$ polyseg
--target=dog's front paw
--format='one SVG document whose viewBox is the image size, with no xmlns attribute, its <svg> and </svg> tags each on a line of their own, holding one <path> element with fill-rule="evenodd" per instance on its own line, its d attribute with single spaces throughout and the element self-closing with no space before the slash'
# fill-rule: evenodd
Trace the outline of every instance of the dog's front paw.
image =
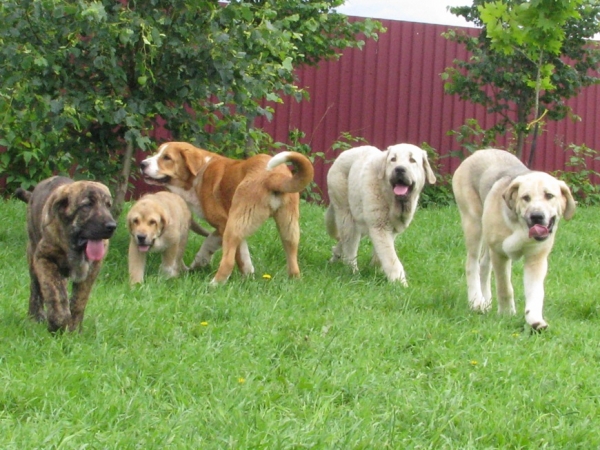
<svg viewBox="0 0 600 450">
<path fill-rule="evenodd" d="M 388 277 L 389 281 L 392 282 L 398 282 L 404 287 L 408 287 L 408 284 L 406 278 L 404 274 L 400 274 L 402 275 L 392 277 Z"/>
<path fill-rule="evenodd" d="M 329 260 L 330 263 L 333 263 L 339 261 L 341 258 L 341 254 L 338 249 L 338 245 L 332 247 L 332 255 L 330 259 Z"/>
<path fill-rule="evenodd" d="M 533 331 L 541 331 L 548 328 L 548 324 L 543 318 L 540 314 L 536 314 L 526 311 L 526 316 L 525 314 L 526 321 L 531 327 Z"/>
<path fill-rule="evenodd" d="M 195 257 L 190 267 L 190 270 L 194 270 L 199 269 L 206 267 L 210 264 L 212 259 L 212 255 L 198 253 Z"/>
<path fill-rule="evenodd" d="M 478 297 L 469 298 L 469 305 L 471 309 L 476 312 L 485 313 L 489 312 L 492 304 L 491 299 L 486 299 L 482 296 L 476 296 Z"/>
<path fill-rule="evenodd" d="M 254 275 L 255 271 L 255 270 L 252 264 L 249 265 L 251 266 L 244 265 L 244 267 L 240 269 L 244 277 L 250 277 Z"/>
<path fill-rule="evenodd" d="M 166 278 L 175 278 L 179 276 L 179 270 L 177 266 L 178 265 L 172 265 L 170 266 L 163 266 L 162 269 L 163 273 L 165 274 Z"/>
</svg>

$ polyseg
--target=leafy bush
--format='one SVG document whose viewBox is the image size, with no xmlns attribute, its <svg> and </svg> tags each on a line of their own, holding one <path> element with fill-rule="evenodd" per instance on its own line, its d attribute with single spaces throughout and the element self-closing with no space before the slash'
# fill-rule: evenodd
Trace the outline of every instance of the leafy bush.
<svg viewBox="0 0 600 450">
<path fill-rule="evenodd" d="M 446 206 L 454 203 L 454 197 L 452 191 L 451 181 L 452 177 L 451 174 L 442 175 L 440 172 L 440 159 L 443 158 L 435 149 L 426 143 L 423 143 L 420 147 L 427 151 L 427 152 L 430 165 L 436 176 L 436 183 L 432 185 L 426 185 L 421 195 L 419 203 L 421 207 L 427 208 L 433 206 Z"/>
<path fill-rule="evenodd" d="M 587 206 L 600 205 L 600 186 L 593 181 L 600 182 L 600 173 L 588 167 L 588 161 L 600 160 L 597 151 L 588 147 L 584 144 L 580 145 L 572 144 L 566 149 L 572 153 L 565 164 L 570 170 L 558 170 L 553 173 L 556 177 L 564 181 L 568 184 L 575 199 L 579 205 Z"/>
</svg>

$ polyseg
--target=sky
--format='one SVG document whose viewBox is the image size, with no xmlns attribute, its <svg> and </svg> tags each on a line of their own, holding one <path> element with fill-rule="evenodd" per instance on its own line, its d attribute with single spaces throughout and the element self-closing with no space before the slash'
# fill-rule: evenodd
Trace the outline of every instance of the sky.
<svg viewBox="0 0 600 450">
<path fill-rule="evenodd" d="M 448 6 L 465 6 L 473 4 L 471 0 L 347 0 L 343 6 L 336 8 L 338 12 L 351 16 L 368 17 L 380 19 L 390 19 L 417 22 L 459 26 L 474 26 L 465 21 L 462 17 L 458 17 L 450 13 L 447 9 Z"/>
</svg>

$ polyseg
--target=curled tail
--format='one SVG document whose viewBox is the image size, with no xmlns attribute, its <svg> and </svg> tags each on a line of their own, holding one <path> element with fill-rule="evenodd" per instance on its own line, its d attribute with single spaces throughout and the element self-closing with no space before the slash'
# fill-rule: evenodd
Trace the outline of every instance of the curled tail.
<svg viewBox="0 0 600 450">
<path fill-rule="evenodd" d="M 292 173 L 280 171 L 274 172 L 269 176 L 267 183 L 269 190 L 286 193 L 294 193 L 299 192 L 305 188 L 314 178 L 314 169 L 309 159 L 305 156 L 299 153 L 290 151 L 286 151 L 276 155 L 271 159 L 267 165 L 267 171 L 271 171 L 276 167 L 285 163 L 291 163 L 296 170 Z"/>
<path fill-rule="evenodd" d="M 31 197 L 32 193 L 32 192 L 21 188 L 17 188 L 15 192 L 15 196 L 19 199 L 26 203 L 28 203 Z"/>
</svg>

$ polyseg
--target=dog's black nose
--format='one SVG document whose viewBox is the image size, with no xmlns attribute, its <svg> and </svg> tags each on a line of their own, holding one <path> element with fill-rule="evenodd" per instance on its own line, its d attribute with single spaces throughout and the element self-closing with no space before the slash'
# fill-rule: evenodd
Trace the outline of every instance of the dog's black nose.
<svg viewBox="0 0 600 450">
<path fill-rule="evenodd" d="M 401 166 L 396 166 L 394 170 L 397 175 L 404 175 L 406 172 L 406 168 Z"/>
<path fill-rule="evenodd" d="M 149 163 L 145 160 L 143 160 L 142 162 L 141 160 L 140 166 L 141 170 L 143 170 L 147 167 Z"/>
<path fill-rule="evenodd" d="M 116 222 L 112 221 L 113 222 L 107 222 L 105 225 L 105 227 L 106 231 L 111 233 L 114 232 L 117 227 L 117 226 Z"/>
<path fill-rule="evenodd" d="M 146 235 L 144 234 L 137 234 L 136 237 L 138 241 L 138 243 L 142 244 L 145 243 L 146 239 Z"/>
<path fill-rule="evenodd" d="M 530 221 L 534 224 L 544 224 L 545 222 L 545 216 L 543 213 L 535 212 L 530 215 Z"/>
</svg>

